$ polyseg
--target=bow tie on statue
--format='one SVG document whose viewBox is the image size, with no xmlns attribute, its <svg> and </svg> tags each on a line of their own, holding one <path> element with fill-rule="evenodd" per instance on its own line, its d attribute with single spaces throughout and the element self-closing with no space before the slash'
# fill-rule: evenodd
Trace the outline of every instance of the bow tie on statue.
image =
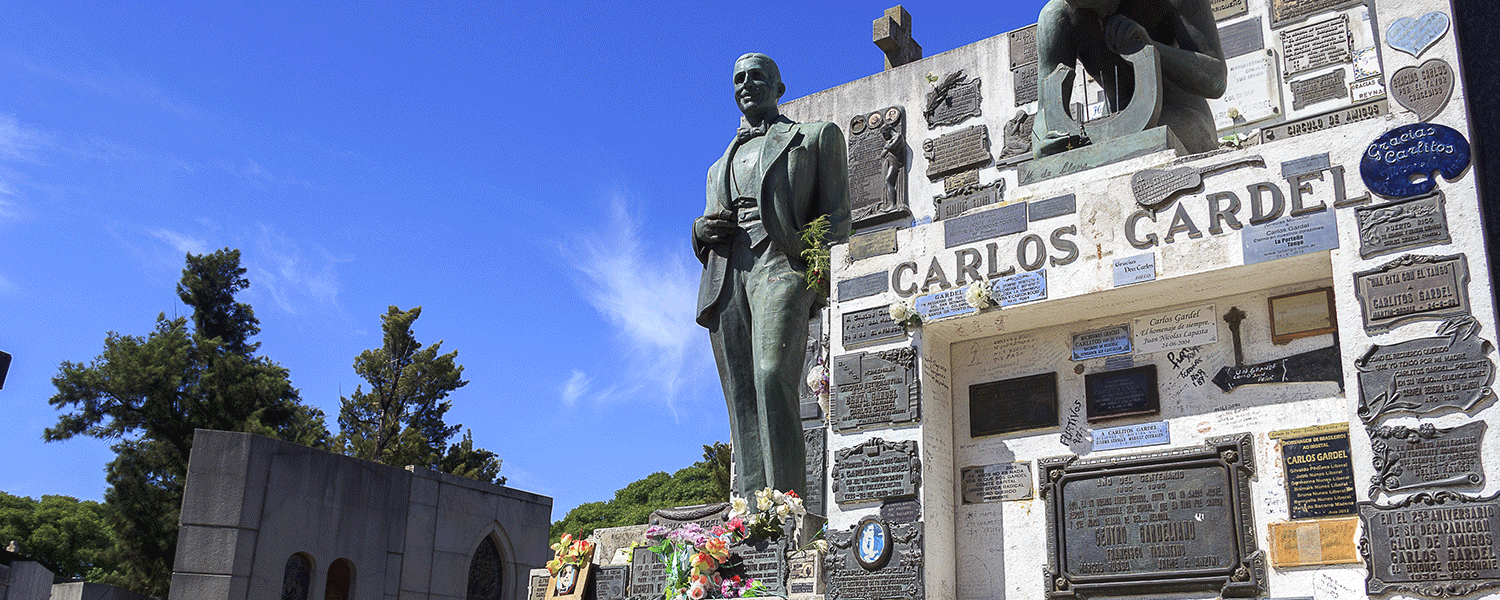
<svg viewBox="0 0 1500 600">
<path fill-rule="evenodd" d="M 755 127 L 740 127 L 737 131 L 735 143 L 737 144 L 742 143 L 752 138 L 765 135 L 767 132 L 769 125 L 768 123 L 764 123 Z"/>
</svg>

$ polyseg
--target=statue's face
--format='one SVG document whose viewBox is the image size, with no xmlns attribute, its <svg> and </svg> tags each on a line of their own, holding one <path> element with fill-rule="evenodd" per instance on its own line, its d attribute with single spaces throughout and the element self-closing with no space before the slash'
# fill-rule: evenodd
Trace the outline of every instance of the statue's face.
<svg viewBox="0 0 1500 600">
<path fill-rule="evenodd" d="M 776 107 L 776 103 L 785 88 L 776 73 L 768 68 L 764 61 L 752 57 L 738 62 L 735 66 L 734 79 L 735 97 L 740 110 L 748 116 L 761 114 Z"/>
</svg>

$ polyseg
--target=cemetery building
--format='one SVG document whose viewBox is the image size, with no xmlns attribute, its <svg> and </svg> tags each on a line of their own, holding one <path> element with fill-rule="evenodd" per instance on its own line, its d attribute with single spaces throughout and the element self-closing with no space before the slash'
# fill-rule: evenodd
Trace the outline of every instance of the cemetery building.
<svg viewBox="0 0 1500 600">
<path fill-rule="evenodd" d="M 520 600 L 526 596 L 529 573 L 552 557 L 546 545 L 553 499 L 507 487 L 463 478 L 421 467 L 397 468 L 247 433 L 196 430 L 186 483 L 171 598 L 189 600 L 281 598 L 285 600 L 476 599 Z"/>
</svg>

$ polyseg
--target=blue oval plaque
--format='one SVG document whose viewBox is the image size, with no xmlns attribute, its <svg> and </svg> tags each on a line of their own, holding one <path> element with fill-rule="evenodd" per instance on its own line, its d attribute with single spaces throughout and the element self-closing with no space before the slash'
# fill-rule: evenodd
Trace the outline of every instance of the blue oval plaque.
<svg viewBox="0 0 1500 600">
<path fill-rule="evenodd" d="M 1471 156 L 1470 144 L 1459 131 L 1443 125 L 1430 123 L 1415 123 L 1393 129 L 1381 135 L 1369 145 L 1361 161 L 1360 170 L 1363 181 L 1372 192 L 1387 197 L 1407 197 L 1428 193 L 1436 187 L 1436 174 L 1449 181 L 1455 180 L 1468 168 Z"/>
<path fill-rule="evenodd" d="M 859 523 L 855 536 L 855 557 L 860 566 L 869 571 L 877 570 L 885 566 L 891 556 L 891 545 L 887 533 L 887 527 L 883 520 L 873 517 L 867 517 Z"/>
</svg>

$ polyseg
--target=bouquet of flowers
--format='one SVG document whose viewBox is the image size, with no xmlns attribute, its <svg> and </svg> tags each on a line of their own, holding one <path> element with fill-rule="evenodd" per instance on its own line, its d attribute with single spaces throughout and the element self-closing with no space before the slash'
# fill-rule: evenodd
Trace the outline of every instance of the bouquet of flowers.
<svg viewBox="0 0 1500 600">
<path fill-rule="evenodd" d="M 564 533 L 559 542 L 550 545 L 555 554 L 554 559 L 550 560 L 546 565 L 550 575 L 555 576 L 562 567 L 570 564 L 580 568 L 592 562 L 592 558 L 595 548 L 595 544 L 583 539 L 574 539 L 572 535 Z"/>
<path fill-rule="evenodd" d="M 756 510 L 752 512 L 747 499 L 736 497 L 731 501 L 730 519 L 726 523 L 706 529 L 696 524 L 688 524 L 671 531 L 659 526 L 653 526 L 644 533 L 654 544 L 649 549 L 662 560 L 666 577 L 664 588 L 664 600 L 701 600 L 707 598 L 743 598 L 775 596 L 763 583 L 737 573 L 740 561 L 731 554 L 731 547 L 746 540 L 776 540 L 785 534 L 784 525 L 788 517 L 806 514 L 802 499 L 793 492 L 780 492 L 768 488 L 755 493 Z M 827 542 L 819 538 L 808 546 L 819 551 L 826 551 Z"/>
</svg>

